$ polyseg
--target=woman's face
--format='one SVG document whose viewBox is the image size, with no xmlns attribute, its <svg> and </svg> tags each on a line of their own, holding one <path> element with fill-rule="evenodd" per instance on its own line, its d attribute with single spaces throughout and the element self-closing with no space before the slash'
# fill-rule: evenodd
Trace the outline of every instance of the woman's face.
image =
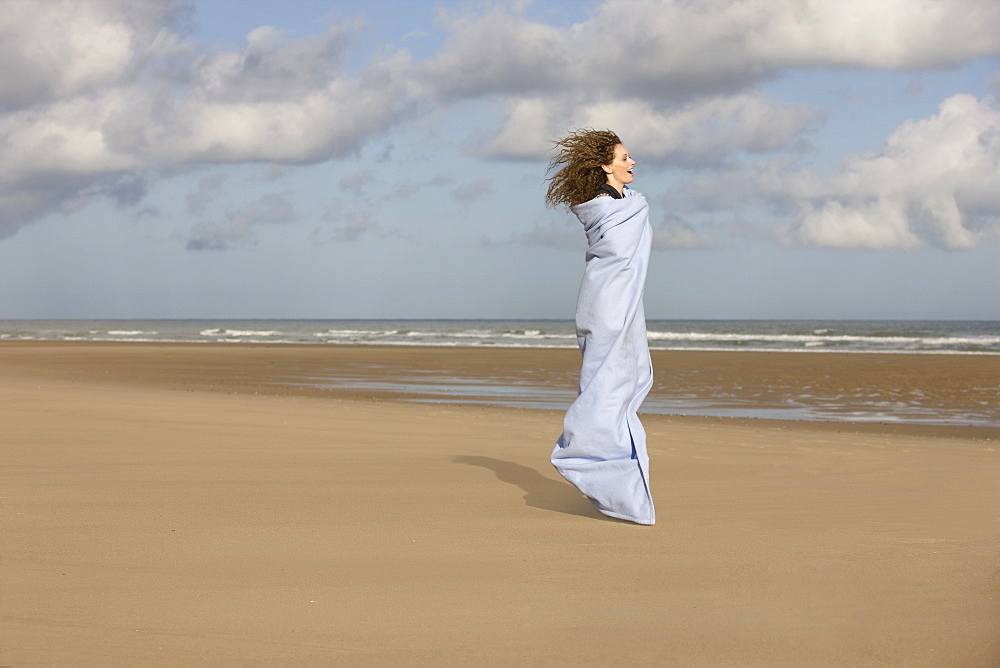
<svg viewBox="0 0 1000 668">
<path fill-rule="evenodd" d="M 611 164 L 601 166 L 607 175 L 607 182 L 620 191 L 622 186 L 631 183 L 634 178 L 632 171 L 633 166 L 637 163 L 629 155 L 628 151 L 623 145 L 617 144 L 614 150 L 614 158 Z"/>
</svg>

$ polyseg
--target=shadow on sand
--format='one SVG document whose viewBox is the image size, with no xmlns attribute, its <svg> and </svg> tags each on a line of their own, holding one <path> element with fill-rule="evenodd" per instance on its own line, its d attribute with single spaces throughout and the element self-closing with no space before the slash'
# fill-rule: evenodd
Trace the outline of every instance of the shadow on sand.
<svg viewBox="0 0 1000 668">
<path fill-rule="evenodd" d="M 524 499 L 527 506 L 568 514 L 606 520 L 611 520 L 599 512 L 581 493 L 568 483 L 547 478 L 534 469 L 516 463 L 483 456 L 463 456 L 453 456 L 452 461 L 456 463 L 481 467 L 492 471 L 500 481 L 517 486 L 524 492 Z"/>
</svg>

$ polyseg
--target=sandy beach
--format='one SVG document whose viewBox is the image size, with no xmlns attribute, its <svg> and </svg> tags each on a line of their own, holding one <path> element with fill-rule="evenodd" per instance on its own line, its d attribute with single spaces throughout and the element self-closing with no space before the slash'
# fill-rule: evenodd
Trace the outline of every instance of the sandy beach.
<svg viewBox="0 0 1000 668">
<path fill-rule="evenodd" d="M 1000 427 L 826 423 L 645 415 L 658 524 L 646 528 L 605 518 L 556 474 L 546 459 L 561 428 L 561 411 L 414 401 L 421 393 L 329 388 L 290 380 L 345 370 L 374 379 L 435 370 L 458 377 L 521 378 L 527 371 L 551 384 L 571 387 L 580 357 L 570 350 L 456 349 L 345 346 L 8 343 L 0 349 L 0 665 L 385 665 L 1000 666 Z M 994 412 L 1000 356 L 664 353 L 654 355 L 660 393 L 682 378 L 694 394 L 728 390 L 764 404 L 807 391 L 844 397 L 845 412 L 868 396 L 919 393 L 926 405 Z"/>
</svg>

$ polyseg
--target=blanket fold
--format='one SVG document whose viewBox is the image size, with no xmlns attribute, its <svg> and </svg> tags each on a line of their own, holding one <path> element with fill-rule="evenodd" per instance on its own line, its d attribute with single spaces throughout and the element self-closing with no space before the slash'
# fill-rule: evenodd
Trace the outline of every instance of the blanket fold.
<svg viewBox="0 0 1000 668">
<path fill-rule="evenodd" d="M 623 200 L 601 196 L 571 208 L 583 225 L 588 241 L 585 271 L 577 301 L 576 328 L 582 359 L 578 397 L 567 411 L 563 430 L 550 459 L 560 474 L 581 491 L 606 515 L 646 525 L 655 524 L 654 504 L 649 489 L 646 435 L 636 413 L 652 386 L 652 367 L 647 343 L 643 298 L 652 235 L 648 220 L 648 204 L 642 195 L 625 187 Z"/>
</svg>

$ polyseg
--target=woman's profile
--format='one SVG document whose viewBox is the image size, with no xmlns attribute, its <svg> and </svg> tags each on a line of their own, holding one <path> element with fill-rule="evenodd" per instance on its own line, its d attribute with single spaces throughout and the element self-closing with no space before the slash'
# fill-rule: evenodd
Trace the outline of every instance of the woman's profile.
<svg viewBox="0 0 1000 668">
<path fill-rule="evenodd" d="M 588 244 L 585 268 L 576 307 L 576 330 L 582 358 L 578 396 L 565 415 L 563 431 L 550 458 L 559 473 L 588 497 L 601 513 L 648 526 L 655 523 L 654 505 L 650 494 L 645 433 L 636 412 L 652 386 L 652 368 L 647 342 L 643 298 L 652 235 L 648 220 L 648 205 L 644 196 L 628 188 L 635 163 L 615 132 L 583 128 L 554 143 L 556 153 L 549 166 L 551 175 L 545 202 L 551 206 L 567 205 L 582 223 Z"/>
</svg>

